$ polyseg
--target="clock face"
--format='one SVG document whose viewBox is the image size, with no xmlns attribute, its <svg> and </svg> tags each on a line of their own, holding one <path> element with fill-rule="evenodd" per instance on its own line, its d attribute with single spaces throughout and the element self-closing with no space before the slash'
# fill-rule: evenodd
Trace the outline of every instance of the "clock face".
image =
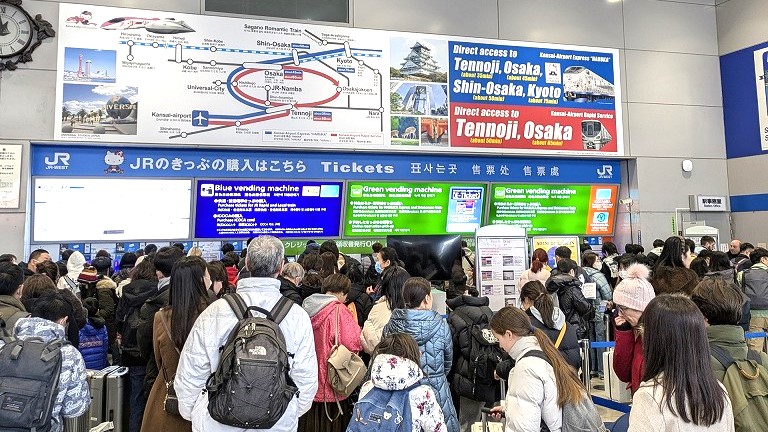
<svg viewBox="0 0 768 432">
<path fill-rule="evenodd" d="M 0 58 L 11 57 L 23 52 L 30 44 L 33 38 L 33 25 L 31 19 L 27 13 L 19 7 L 10 4 L 0 3 Z"/>
</svg>

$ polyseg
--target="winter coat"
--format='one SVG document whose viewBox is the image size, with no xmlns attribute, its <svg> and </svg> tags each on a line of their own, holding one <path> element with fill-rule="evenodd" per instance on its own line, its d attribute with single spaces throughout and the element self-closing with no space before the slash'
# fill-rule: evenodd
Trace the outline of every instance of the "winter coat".
<svg viewBox="0 0 768 432">
<path fill-rule="evenodd" d="M 544 267 L 540 271 L 535 273 L 530 269 L 525 270 L 521 275 L 518 284 L 518 290 L 522 289 L 522 288 L 526 283 L 534 280 L 538 280 L 544 285 L 551 276 L 551 272 Z"/>
<path fill-rule="evenodd" d="M 361 341 L 365 352 L 371 354 L 380 341 L 382 336 L 382 332 L 385 326 L 389 323 L 392 313 L 389 308 L 386 297 L 382 297 L 375 303 L 371 309 L 367 319 L 364 324 L 361 334 Z"/>
<path fill-rule="evenodd" d="M 8 334 L 12 332 L 16 324 L 19 319 L 28 317 L 31 315 L 27 311 L 24 304 L 17 298 L 11 295 L 0 295 L 0 317 L 5 323 Z"/>
<path fill-rule="evenodd" d="M 67 270 L 66 274 L 59 278 L 57 285 L 58 289 L 69 289 L 75 294 L 79 294 L 79 287 L 77 281 L 81 273 L 84 269 L 86 261 L 82 253 L 75 251 L 70 256 L 66 264 Z"/>
<path fill-rule="evenodd" d="M 694 271 L 684 267 L 657 266 L 653 271 L 650 280 L 656 295 L 667 293 L 683 293 L 690 296 L 696 286 L 699 282 L 699 277 Z"/>
<path fill-rule="evenodd" d="M 192 428 L 191 422 L 179 416 L 171 415 L 164 410 L 164 401 L 167 395 L 166 377 L 169 382 L 174 380 L 177 371 L 179 359 L 179 353 L 167 332 L 161 320 L 164 319 L 170 330 L 171 310 L 165 309 L 155 314 L 153 329 L 153 347 L 156 366 L 160 371 L 159 378 L 155 380 L 149 393 L 143 418 L 141 430 L 148 432 L 160 431 L 191 432 Z"/>
<path fill-rule="evenodd" d="M 470 326 L 462 316 L 466 317 L 472 324 L 490 323 L 493 313 L 489 307 L 489 299 L 485 297 L 475 297 L 463 295 L 446 301 L 446 304 L 451 310 L 447 320 L 452 334 L 453 358 L 454 366 L 451 379 L 453 391 L 464 397 L 474 400 L 490 402 L 496 402 L 499 398 L 499 385 L 475 385 L 474 374 L 470 364 L 470 349 L 471 341 Z"/>
<path fill-rule="evenodd" d="M 642 335 L 637 335 L 634 329 L 625 330 L 620 330 L 615 327 L 615 345 L 613 363 L 613 368 L 619 380 L 629 383 L 628 387 L 634 395 L 640 385 L 644 371 L 645 364 L 643 354 Z"/>
<path fill-rule="evenodd" d="M 239 272 L 238 268 L 236 266 L 232 266 L 230 267 L 226 267 L 227 276 L 229 281 L 230 285 L 235 286 L 236 286 L 238 278 Z"/>
<path fill-rule="evenodd" d="M 576 278 L 566 273 L 559 273 L 547 279 L 546 288 L 550 294 L 556 294 L 558 302 L 557 305 L 565 315 L 566 321 L 576 329 L 579 338 L 585 338 L 588 333 L 589 327 L 589 321 L 593 318 L 594 310 L 593 304 L 585 298 L 581 290 L 581 282 Z"/>
<path fill-rule="evenodd" d="M 353 284 L 350 289 L 345 304 L 349 305 L 354 302 L 357 313 L 357 320 L 360 327 L 362 328 L 369 315 L 374 303 L 369 294 L 367 294 L 365 287 L 361 285 Z"/>
<path fill-rule="evenodd" d="M 564 336 L 558 348 L 566 362 L 577 370 L 581 367 L 581 353 L 576 328 L 568 324 L 566 328 Z M 560 333 L 561 329 L 566 322 L 564 313 L 559 308 L 555 307 L 553 311 L 553 318 L 554 328 L 547 327 L 539 311 L 534 306 L 526 311 L 533 326 L 543 331 L 555 345 Z"/>
<path fill-rule="evenodd" d="M 97 283 L 96 298 L 97 298 L 99 307 L 97 315 L 105 320 L 110 344 L 114 342 L 116 334 L 116 311 L 118 299 L 114 288 L 111 287 L 111 284 L 106 285 L 101 282 Z"/>
<path fill-rule="evenodd" d="M 81 415 L 88 411 L 91 402 L 85 364 L 81 355 L 74 346 L 68 344 L 61 347 L 62 363 L 58 383 L 55 401 L 52 410 L 51 432 L 61 432 L 63 428 L 63 418 L 73 418 Z M 46 343 L 58 340 L 65 341 L 64 327 L 54 322 L 40 318 L 22 318 L 17 321 L 14 331 L 16 337 L 23 340 L 35 337 L 40 338 Z M 4 346 L 4 342 L 0 339 L 0 347 Z"/>
<path fill-rule="evenodd" d="M 409 407 L 412 419 L 412 427 L 406 427 L 404 431 L 435 432 L 447 432 L 446 424 L 441 407 L 436 398 L 433 388 L 427 385 L 420 385 L 409 390 L 405 390 L 418 383 L 423 378 L 423 373 L 417 364 L 411 360 L 387 354 L 379 354 L 373 361 L 371 368 L 371 380 L 363 384 L 360 393 L 360 400 L 364 400 L 373 387 L 389 391 L 409 391 Z"/>
<path fill-rule="evenodd" d="M 287 298 L 293 301 L 295 304 L 300 305 L 302 304 L 302 299 L 300 289 L 292 282 L 286 278 L 282 276 L 278 276 L 277 279 L 281 282 L 280 289 L 280 293 Z"/>
<path fill-rule="evenodd" d="M 745 332 L 749 332 L 749 325 L 751 318 L 751 301 L 749 297 L 745 295 L 741 288 L 737 285 L 734 268 L 716 272 L 710 272 L 704 275 L 702 279 L 722 277 L 724 281 L 741 295 L 743 300 L 742 307 L 742 313 L 741 318 L 738 324 L 743 328 Z"/>
<path fill-rule="evenodd" d="M 69 323 L 65 329 L 65 333 L 68 341 L 76 348 L 79 344 L 79 330 L 83 328 L 86 324 L 88 316 L 88 312 L 83 306 L 81 301 L 70 289 L 59 289 L 58 292 L 67 303 L 69 307 L 68 311 Z M 29 298 L 23 301 L 25 308 L 29 311 L 33 310 L 35 304 L 39 298 Z"/>
<path fill-rule="evenodd" d="M 743 330 L 740 326 L 728 325 L 714 325 L 707 327 L 707 334 L 710 345 L 715 345 L 721 348 L 727 353 L 736 361 L 743 361 L 747 360 L 748 347 Z M 713 370 L 717 379 L 722 382 L 726 372 L 725 368 L 718 360 L 711 356 L 710 359 Z M 768 354 L 761 351 L 758 353 L 761 359 L 761 364 L 768 368 Z"/>
<path fill-rule="evenodd" d="M 86 325 L 79 331 L 79 341 L 78 350 L 82 356 L 87 369 L 100 370 L 108 366 L 108 359 L 109 345 L 106 324 L 103 318 L 97 317 L 88 318 Z"/>
<path fill-rule="evenodd" d="M 525 336 L 516 342 L 509 351 L 510 356 L 515 360 L 515 365 L 509 376 L 507 393 L 505 398 L 506 426 L 506 431 L 527 432 L 539 432 L 543 422 L 551 432 L 560 432 L 562 425 L 562 411 L 557 402 L 558 394 L 553 367 L 546 360 L 536 357 L 522 357 L 531 350 L 542 350 L 535 336 Z"/>
<path fill-rule="evenodd" d="M 447 375 L 451 369 L 453 358 L 453 346 L 449 326 L 441 316 L 432 310 L 404 309 L 395 309 L 392 313 L 390 321 L 383 329 L 383 335 L 394 333 L 404 333 L 412 335 L 419 346 L 421 352 L 420 365 L 427 376 L 421 382 L 431 386 L 435 389 L 438 400 L 443 410 L 447 426 L 449 431 L 459 431 L 457 415 L 452 400 Z"/>
<path fill-rule="evenodd" d="M 615 288 L 618 282 L 618 262 L 620 258 L 618 254 L 614 254 L 604 258 L 602 262 L 603 263 L 602 267 L 601 272 L 606 278 L 612 288 Z"/>
<path fill-rule="evenodd" d="M 735 424 L 732 405 L 727 394 L 724 390 L 725 405 L 721 419 L 713 425 L 707 426 L 684 422 L 680 416 L 671 411 L 664 397 L 664 386 L 656 383 L 654 379 L 642 383 L 639 389 L 633 396 L 633 402 L 629 418 L 629 430 L 633 432 L 651 432 L 664 431 L 687 432 L 734 432 Z M 720 384 L 721 388 L 725 388 Z"/>
<path fill-rule="evenodd" d="M 131 337 L 137 339 L 138 328 L 128 329 L 125 325 L 127 317 L 135 310 L 141 308 L 147 300 L 157 294 L 157 282 L 150 280 L 133 280 L 123 288 L 123 294 L 118 303 L 116 314 L 116 324 L 117 332 L 123 336 L 122 340 L 124 344 L 129 332 L 134 333 Z M 147 364 L 147 360 L 140 357 L 135 357 L 124 351 L 121 356 L 121 366 L 141 366 Z"/>
<path fill-rule="evenodd" d="M 147 395 L 150 392 L 159 371 L 154 356 L 153 341 L 154 329 L 154 315 L 162 308 L 168 305 L 170 297 L 170 284 L 163 284 L 164 278 L 158 281 L 158 290 L 154 296 L 147 299 L 141 307 L 139 314 L 140 322 L 138 327 L 137 336 L 139 350 L 142 356 L 148 359 L 147 370 L 145 377 L 144 388 Z"/>
<path fill-rule="evenodd" d="M 595 299 L 591 299 L 595 311 L 597 311 L 601 302 L 604 301 L 612 301 L 612 291 L 609 282 L 600 271 L 590 267 L 582 267 L 582 270 L 585 276 L 585 280 L 596 284 L 596 293 L 597 295 Z M 603 320 L 603 315 L 595 313 L 593 320 L 593 322 L 599 322 Z"/>
<path fill-rule="evenodd" d="M 317 357 L 318 377 L 318 390 L 314 398 L 314 402 L 331 402 L 343 400 L 347 397 L 341 394 L 335 394 L 328 381 L 327 370 L 327 361 L 335 344 L 337 328 L 338 328 L 338 343 L 355 353 L 362 351 L 362 345 L 360 339 L 360 328 L 350 311 L 334 295 L 326 294 L 315 294 L 305 300 L 303 306 L 311 320 Z"/>
<path fill-rule="evenodd" d="M 177 371 L 175 383 L 181 416 L 192 421 L 192 430 L 198 432 L 235 432 L 243 429 L 226 426 L 213 420 L 208 411 L 208 395 L 203 393 L 208 377 L 217 370 L 220 359 L 220 347 L 225 345 L 228 337 L 238 321 L 227 301 L 221 298 L 208 307 L 196 320 L 182 352 Z M 293 305 L 279 327 L 284 336 L 287 350 L 293 357 L 289 357 L 290 369 L 289 375 L 299 390 L 298 395 L 291 400 L 285 413 L 270 431 L 277 432 L 296 432 L 298 425 L 298 418 L 309 410 L 317 389 L 317 361 L 311 322 L 306 312 L 298 305 Z M 271 278 L 252 277 L 238 280 L 237 292 L 247 305 L 260 307 L 270 311 L 281 297 L 278 280 Z"/>
<path fill-rule="evenodd" d="M 745 294 L 751 298 L 751 308 L 755 310 L 767 310 L 768 300 L 765 294 L 768 290 L 768 275 L 764 272 L 768 272 L 768 266 L 762 263 L 758 262 L 747 270 L 737 273 L 737 283 Z"/>
<path fill-rule="evenodd" d="M 116 273 L 112 276 L 112 280 L 119 286 L 122 281 L 129 279 L 129 275 L 130 271 L 134 268 L 130 267 L 132 268 L 122 268 Z"/>
</svg>

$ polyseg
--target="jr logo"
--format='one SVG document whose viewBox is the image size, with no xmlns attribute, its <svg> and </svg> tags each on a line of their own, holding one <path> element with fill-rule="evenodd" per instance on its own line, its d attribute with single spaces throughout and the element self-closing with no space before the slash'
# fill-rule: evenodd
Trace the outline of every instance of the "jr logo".
<svg viewBox="0 0 768 432">
<path fill-rule="evenodd" d="M 612 174 L 613 167 L 610 165 L 603 165 L 601 169 L 597 169 L 597 173 L 600 178 L 612 178 L 613 176 L 613 172 Z"/>
<path fill-rule="evenodd" d="M 70 153 L 62 153 L 56 152 L 53 156 L 53 161 L 47 155 L 44 160 L 49 169 L 66 169 L 69 165 Z"/>
</svg>

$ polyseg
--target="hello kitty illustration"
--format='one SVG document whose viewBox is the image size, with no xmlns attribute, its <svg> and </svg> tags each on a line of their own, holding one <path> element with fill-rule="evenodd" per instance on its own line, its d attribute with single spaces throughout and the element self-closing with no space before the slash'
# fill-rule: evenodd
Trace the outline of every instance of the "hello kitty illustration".
<svg viewBox="0 0 768 432">
<path fill-rule="evenodd" d="M 105 170 L 105 174 L 123 174 L 124 170 L 120 166 L 125 161 L 123 150 L 117 151 L 107 151 L 104 161 L 109 167 Z"/>
</svg>

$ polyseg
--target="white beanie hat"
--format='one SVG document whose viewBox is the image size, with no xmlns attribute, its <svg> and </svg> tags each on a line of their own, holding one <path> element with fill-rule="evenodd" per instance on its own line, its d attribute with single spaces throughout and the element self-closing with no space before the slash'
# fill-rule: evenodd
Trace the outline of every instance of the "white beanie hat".
<svg viewBox="0 0 768 432">
<path fill-rule="evenodd" d="M 613 294 L 613 300 L 615 304 L 642 312 L 648 304 L 655 296 L 655 291 L 648 279 L 650 271 L 644 264 L 636 263 L 627 268 L 626 276 L 617 286 Z"/>
</svg>

